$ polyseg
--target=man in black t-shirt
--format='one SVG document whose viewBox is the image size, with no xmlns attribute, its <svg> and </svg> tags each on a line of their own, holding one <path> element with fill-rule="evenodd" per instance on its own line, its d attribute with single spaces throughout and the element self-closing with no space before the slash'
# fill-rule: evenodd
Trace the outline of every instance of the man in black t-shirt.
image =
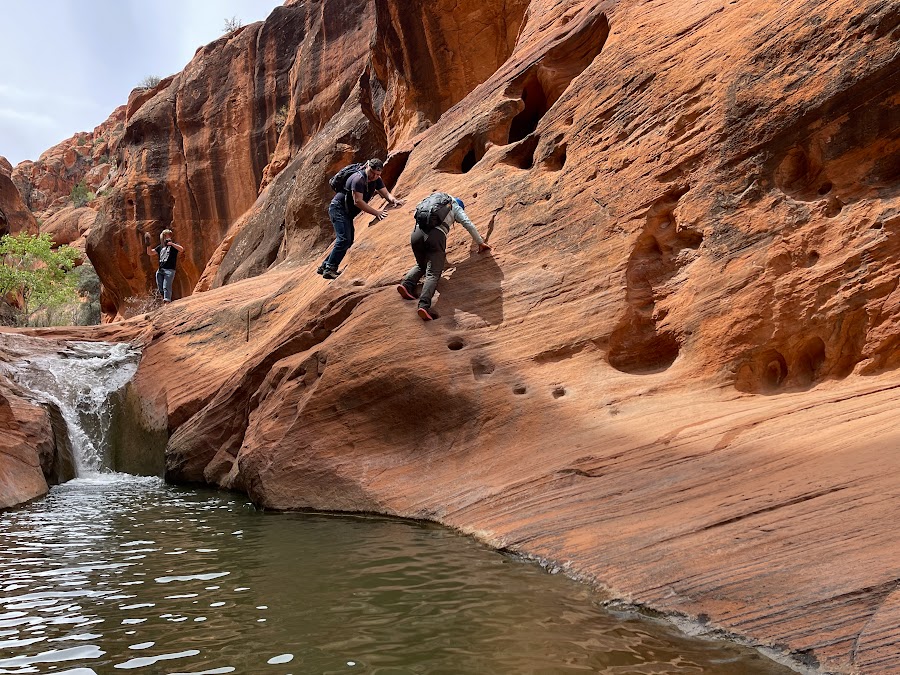
<svg viewBox="0 0 900 675">
<path fill-rule="evenodd" d="M 145 233 L 144 237 L 148 256 L 156 255 L 159 259 L 159 267 L 156 273 L 157 288 L 165 303 L 171 302 L 174 276 L 175 276 L 177 259 L 179 252 L 183 252 L 184 248 L 172 240 L 173 231 L 165 228 L 160 235 L 160 245 L 151 248 L 150 235 Z"/>
<path fill-rule="evenodd" d="M 346 182 L 345 189 L 337 193 L 329 205 L 329 216 L 336 234 L 336 239 L 330 254 L 316 271 L 326 279 L 335 279 L 340 273 L 338 267 L 354 241 L 355 232 L 353 220 L 361 212 L 366 212 L 380 220 L 388 216 L 385 209 L 377 210 L 367 204 L 376 191 L 392 206 L 401 206 L 406 202 L 397 199 L 389 192 L 381 178 L 383 163 L 381 159 L 374 158 L 367 161 L 363 168 L 349 177 Z"/>
</svg>

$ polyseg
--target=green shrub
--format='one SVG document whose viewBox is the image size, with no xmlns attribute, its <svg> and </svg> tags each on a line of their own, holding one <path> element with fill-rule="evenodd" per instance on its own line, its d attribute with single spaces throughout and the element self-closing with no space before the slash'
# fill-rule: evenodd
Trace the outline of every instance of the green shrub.
<svg viewBox="0 0 900 675">
<path fill-rule="evenodd" d="M 89 190 L 84 181 L 81 181 L 73 188 L 70 196 L 74 205 L 77 207 L 83 207 L 92 201 L 96 196 L 93 192 Z"/>
<path fill-rule="evenodd" d="M 286 104 L 279 107 L 274 116 L 274 122 L 276 133 L 276 135 L 280 135 L 287 121 L 289 109 Z"/>
<path fill-rule="evenodd" d="M 161 78 L 159 76 L 151 75 L 146 77 L 139 83 L 138 87 L 145 89 L 151 89 L 157 86 L 161 82 Z"/>
<path fill-rule="evenodd" d="M 54 250 L 49 234 L 31 235 L 23 232 L 14 236 L 6 235 L 0 238 L 0 297 L 12 297 L 16 325 L 29 325 L 35 322 L 53 321 L 62 307 L 77 300 L 76 277 L 67 273 L 73 269 L 76 260 L 80 255 L 76 249 L 63 245 Z"/>
</svg>

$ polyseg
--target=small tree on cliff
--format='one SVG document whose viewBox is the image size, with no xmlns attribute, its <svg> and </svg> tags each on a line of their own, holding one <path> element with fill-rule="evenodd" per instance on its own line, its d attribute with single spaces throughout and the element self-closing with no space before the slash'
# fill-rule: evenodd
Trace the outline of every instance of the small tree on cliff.
<svg viewBox="0 0 900 675">
<path fill-rule="evenodd" d="M 151 89 L 157 86 L 161 82 L 161 78 L 159 76 L 151 75 L 146 77 L 139 83 L 138 87 L 145 89 Z"/>
<path fill-rule="evenodd" d="M 235 16 L 225 19 L 224 29 L 223 33 L 227 35 L 242 27 L 242 22 Z"/>
<path fill-rule="evenodd" d="M 53 309 L 77 299 L 75 276 L 66 273 L 72 270 L 79 255 L 77 250 L 68 246 L 61 246 L 54 250 L 49 234 L 31 235 L 23 232 L 15 236 L 7 235 L 0 237 L 0 298 L 6 298 L 16 310 L 16 324 L 27 325 L 32 316 L 38 312 Z"/>
<path fill-rule="evenodd" d="M 79 208 L 85 206 L 92 201 L 96 196 L 93 192 L 89 190 L 84 181 L 82 181 L 73 187 L 69 197 L 72 199 L 74 206 L 79 207 Z"/>
</svg>

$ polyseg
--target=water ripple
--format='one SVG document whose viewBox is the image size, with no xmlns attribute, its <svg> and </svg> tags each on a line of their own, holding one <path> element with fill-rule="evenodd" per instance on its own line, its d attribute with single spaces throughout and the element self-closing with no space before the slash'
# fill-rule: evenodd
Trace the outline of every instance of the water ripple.
<svg viewBox="0 0 900 675">
<path fill-rule="evenodd" d="M 323 673 L 473 673 L 486 674 L 579 672 L 684 675 L 776 674 L 787 671 L 752 651 L 723 643 L 687 638 L 670 625 L 603 610 L 588 588 L 493 552 L 446 529 L 386 519 L 260 512 L 235 495 L 207 491 L 193 492 L 165 485 L 160 480 L 106 474 L 81 478 L 56 488 L 44 499 L 5 514 L 0 521 L 0 628 L 0 673 L 23 675 L 49 669 L 59 675 L 96 675 L 124 669 L 180 675 Z"/>
</svg>

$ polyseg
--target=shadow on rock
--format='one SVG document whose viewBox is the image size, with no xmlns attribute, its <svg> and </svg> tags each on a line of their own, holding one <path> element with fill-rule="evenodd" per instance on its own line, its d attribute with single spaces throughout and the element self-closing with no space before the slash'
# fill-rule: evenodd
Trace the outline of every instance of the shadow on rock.
<svg viewBox="0 0 900 675">
<path fill-rule="evenodd" d="M 495 257 L 490 253 L 477 254 L 473 250 L 467 258 L 455 264 L 448 263 L 447 268 L 452 270 L 450 278 L 441 280 L 438 287 L 440 294 L 436 309 L 443 316 L 449 316 L 457 311 L 476 315 L 490 325 L 498 325 L 504 321 L 502 283 L 504 275 Z"/>
</svg>

